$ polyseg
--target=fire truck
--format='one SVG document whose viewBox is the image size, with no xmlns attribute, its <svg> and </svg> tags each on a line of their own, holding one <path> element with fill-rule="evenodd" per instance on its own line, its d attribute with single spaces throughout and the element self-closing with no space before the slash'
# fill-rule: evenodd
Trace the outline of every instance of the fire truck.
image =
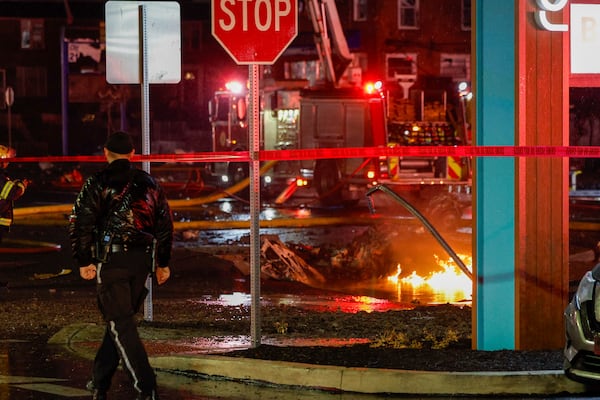
<svg viewBox="0 0 600 400">
<path fill-rule="evenodd" d="M 423 106 L 419 114 L 411 104 L 424 104 L 423 92 L 420 103 L 405 99 L 395 99 L 380 83 L 342 82 L 340 78 L 352 60 L 342 29 L 334 0 L 311 0 L 306 3 L 315 33 L 315 43 L 324 72 L 324 82 L 312 85 L 307 81 L 278 81 L 263 78 L 260 90 L 260 116 L 261 148 L 267 150 L 306 149 L 408 145 L 455 145 L 456 132 L 446 122 L 439 105 L 434 110 L 442 122 L 412 122 L 431 111 Z M 445 159 L 427 157 L 395 158 L 387 159 L 343 159 L 338 158 L 295 161 L 280 161 L 261 176 L 261 193 L 277 196 L 278 201 L 284 202 L 299 185 L 311 185 L 323 204 L 340 204 L 347 201 L 359 201 L 373 184 L 384 182 L 413 191 L 415 186 L 423 187 L 423 178 L 436 178 L 436 187 L 447 176 L 448 165 Z M 230 82 L 221 90 L 215 92 L 209 108 L 214 151 L 243 151 L 248 149 L 247 89 L 245 84 Z M 213 172 L 233 184 L 248 176 L 248 164 L 232 162 L 212 165 Z M 445 110 L 445 97 L 441 102 Z"/>
<path fill-rule="evenodd" d="M 306 3 L 315 33 L 315 41 L 324 74 L 323 82 L 313 86 L 306 80 L 275 81 L 271 79 L 262 79 L 260 91 L 260 117 L 261 149 L 271 150 L 385 146 L 387 141 L 385 99 L 381 91 L 371 84 L 366 91 L 359 82 L 343 86 L 339 83 L 340 77 L 352 60 L 341 26 L 334 0 L 312 0 Z M 325 204 L 337 204 L 344 201 L 355 201 L 362 198 L 369 184 L 378 178 L 379 159 L 318 159 L 320 160 L 278 161 L 273 168 L 262 175 L 261 184 L 262 193 L 276 195 L 279 190 L 302 185 L 311 185 Z M 216 91 L 209 107 L 214 151 L 243 151 L 248 149 L 247 89 L 244 84 L 229 81 L 222 90 Z M 230 163 L 212 165 L 213 172 L 221 175 L 226 182 L 234 183 L 248 176 L 248 163 Z M 293 191 L 288 191 L 278 199 L 283 202 Z"/>
<path fill-rule="evenodd" d="M 385 108 L 384 98 L 376 91 L 366 92 L 360 88 L 307 89 L 275 87 L 261 90 L 262 102 L 260 116 L 261 148 L 268 150 L 307 149 L 386 146 Z M 360 199 L 364 194 L 368 185 L 378 178 L 379 159 L 319 159 L 279 161 L 269 170 L 264 172 L 261 179 L 263 193 L 275 196 L 283 190 L 290 195 L 294 191 L 288 189 L 310 184 L 316 191 L 323 203 L 332 204 Z M 245 89 L 238 93 L 240 86 L 230 82 L 228 90 L 216 92 L 211 113 L 212 119 L 213 151 L 242 151 L 248 149 L 248 125 L 246 117 L 246 96 Z M 214 165 L 215 171 L 219 170 L 224 181 L 235 183 L 248 176 L 247 163 L 229 162 Z M 284 201 L 287 196 L 283 195 L 279 201 Z"/>
</svg>

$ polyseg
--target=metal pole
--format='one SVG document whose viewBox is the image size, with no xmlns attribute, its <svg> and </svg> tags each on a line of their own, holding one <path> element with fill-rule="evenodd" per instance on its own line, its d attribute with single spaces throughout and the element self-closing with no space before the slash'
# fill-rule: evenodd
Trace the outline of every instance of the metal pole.
<svg viewBox="0 0 600 400">
<path fill-rule="evenodd" d="M 140 44 L 139 48 L 140 52 L 140 64 L 142 107 L 142 155 L 150 155 L 150 125 L 149 94 L 148 66 L 147 53 L 147 22 L 146 7 L 143 5 L 139 5 L 139 14 Z M 145 283 L 148 290 L 148 294 L 144 302 L 144 319 L 147 321 L 153 321 L 152 286 L 152 278 L 150 275 Z M 143 170 L 150 174 L 150 161 L 143 161 L 142 166 Z"/>
<path fill-rule="evenodd" d="M 260 346 L 261 340 L 260 295 L 260 276 L 261 272 L 260 263 L 260 234 L 259 230 L 260 226 L 259 220 L 260 212 L 260 163 L 258 158 L 260 142 L 259 105 L 259 66 L 256 64 L 250 64 L 249 69 L 250 97 L 249 101 L 250 109 L 249 127 L 250 167 L 250 215 L 251 219 L 250 230 L 250 253 L 251 291 L 251 337 L 252 347 Z"/>
<path fill-rule="evenodd" d="M 66 39 L 65 26 L 61 26 L 61 33 L 60 42 L 61 48 L 61 112 L 62 134 L 62 155 L 64 156 L 68 155 L 68 81 L 69 77 L 68 68 L 68 52 Z"/>
<path fill-rule="evenodd" d="M 12 148 L 12 124 L 11 119 L 12 121 L 11 114 L 11 108 L 10 104 L 7 108 L 7 115 L 8 135 L 8 147 L 11 148 Z"/>
</svg>

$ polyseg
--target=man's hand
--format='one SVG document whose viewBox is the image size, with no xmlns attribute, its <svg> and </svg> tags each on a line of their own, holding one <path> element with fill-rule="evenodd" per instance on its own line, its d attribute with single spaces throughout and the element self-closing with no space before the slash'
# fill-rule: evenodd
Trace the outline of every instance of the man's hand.
<svg viewBox="0 0 600 400">
<path fill-rule="evenodd" d="M 82 267 L 80 267 L 79 272 L 80 270 L 80 275 L 83 279 L 88 280 L 94 279 L 96 276 L 96 265 L 94 264 L 89 264 L 89 265 Z"/>
<path fill-rule="evenodd" d="M 156 268 L 155 274 L 158 285 L 161 285 L 169 279 L 170 275 L 170 270 L 168 266 L 164 267 L 160 267 Z"/>
</svg>

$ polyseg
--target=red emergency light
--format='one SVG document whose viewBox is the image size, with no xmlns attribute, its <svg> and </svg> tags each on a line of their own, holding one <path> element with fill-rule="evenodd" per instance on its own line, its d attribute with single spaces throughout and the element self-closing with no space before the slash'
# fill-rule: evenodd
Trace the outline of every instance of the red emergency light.
<svg viewBox="0 0 600 400">
<path fill-rule="evenodd" d="M 239 94 L 243 93 L 244 89 L 244 86 L 241 82 L 237 81 L 230 81 L 225 84 L 226 89 L 229 91 L 234 94 Z"/>
<path fill-rule="evenodd" d="M 364 86 L 364 92 L 369 95 L 380 94 L 378 95 L 383 96 L 383 83 L 380 81 L 377 81 L 373 82 L 367 82 Z"/>
<path fill-rule="evenodd" d="M 307 186 L 308 186 L 308 182 L 307 179 L 300 177 L 298 177 L 295 182 L 298 187 Z"/>
</svg>

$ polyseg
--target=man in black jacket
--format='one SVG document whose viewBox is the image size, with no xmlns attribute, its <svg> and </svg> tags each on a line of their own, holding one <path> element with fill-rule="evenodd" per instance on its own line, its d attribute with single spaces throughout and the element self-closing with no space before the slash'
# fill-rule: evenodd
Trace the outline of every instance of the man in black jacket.
<svg viewBox="0 0 600 400">
<path fill-rule="evenodd" d="M 162 285 L 170 276 L 169 264 L 171 255 L 173 228 L 172 216 L 165 194 L 156 180 L 144 171 L 134 168 L 130 162 L 134 149 L 130 136 L 124 132 L 116 132 L 109 137 L 104 147 L 104 154 L 109 164 L 106 168 L 87 179 L 77 197 L 69 223 L 69 234 L 73 253 L 83 279 L 90 280 L 96 278 L 98 306 L 107 324 L 104 337 L 94 361 L 92 377 L 88 387 L 93 393 L 93 399 L 104 400 L 120 360 L 139 394 L 137 399 L 157 399 L 155 374 L 148 361 L 148 356 L 138 334 L 135 315 L 139 310 L 147 293 L 145 285 L 149 273 L 155 271 L 157 283 Z"/>
</svg>

